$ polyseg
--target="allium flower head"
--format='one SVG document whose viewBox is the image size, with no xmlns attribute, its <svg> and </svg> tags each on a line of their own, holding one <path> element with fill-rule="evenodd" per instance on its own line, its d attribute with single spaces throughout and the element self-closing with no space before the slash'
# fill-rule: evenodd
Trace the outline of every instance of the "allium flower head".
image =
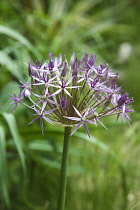
<svg viewBox="0 0 140 210">
<path fill-rule="evenodd" d="M 19 102 L 32 110 L 36 116 L 29 124 L 30 124 L 40 118 L 40 124 L 43 134 L 43 120 L 44 120 L 54 125 L 59 125 L 63 127 L 68 127 L 75 126 L 75 127 L 71 135 L 80 127 L 83 125 L 88 136 L 90 136 L 87 124 L 94 124 L 96 127 L 99 123 L 106 128 L 101 121 L 102 117 L 113 115 L 117 115 L 117 119 L 121 116 L 123 120 L 125 119 L 129 121 L 128 113 L 132 111 L 130 104 L 134 100 L 129 97 L 128 93 L 123 93 L 122 89 L 116 85 L 118 74 L 114 74 L 108 67 L 107 65 L 101 64 L 98 66 L 95 65 L 95 60 L 96 56 L 94 54 L 89 57 L 87 52 L 80 61 L 73 52 L 69 63 L 66 59 L 66 57 L 61 55 L 57 58 L 54 57 L 52 53 L 50 53 L 48 62 L 44 63 L 37 61 L 34 63 L 31 62 L 27 65 L 30 81 L 25 83 L 21 82 L 22 85 L 18 85 L 21 89 L 19 96 L 14 95 L 14 97 L 10 96 L 10 99 L 14 100 L 14 107 L 10 110 L 13 111 L 17 106 Z M 23 102 L 25 98 L 29 98 L 27 103 Z"/>
</svg>

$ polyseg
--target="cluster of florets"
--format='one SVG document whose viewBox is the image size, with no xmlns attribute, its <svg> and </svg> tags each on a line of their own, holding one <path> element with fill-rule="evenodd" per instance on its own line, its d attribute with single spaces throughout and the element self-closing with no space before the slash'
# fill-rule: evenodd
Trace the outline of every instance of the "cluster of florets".
<svg viewBox="0 0 140 210">
<path fill-rule="evenodd" d="M 55 58 L 52 53 L 50 53 L 48 62 L 43 64 L 42 62 L 37 61 L 34 63 L 30 62 L 27 66 L 30 79 L 30 82 L 21 83 L 19 86 L 21 89 L 19 96 L 14 95 L 14 97 L 10 96 L 10 99 L 14 101 L 14 105 L 11 110 L 12 111 L 16 108 L 19 103 L 24 105 L 31 109 L 36 116 L 29 124 L 33 123 L 38 119 L 40 119 L 40 125 L 43 133 L 43 120 L 44 120 L 54 125 L 60 125 L 64 127 L 76 126 L 74 130 L 73 130 L 71 135 L 80 127 L 83 125 L 88 135 L 90 136 L 87 124 L 88 123 L 94 124 L 96 127 L 99 123 L 106 128 L 100 120 L 103 117 L 113 115 L 117 115 L 117 118 L 120 117 L 129 121 L 128 112 L 132 112 L 131 108 L 129 105 L 133 100 L 129 98 L 127 93 L 122 93 L 121 88 L 116 85 L 116 80 L 119 74 L 114 74 L 108 67 L 107 65 L 102 64 L 98 66 L 95 66 L 95 54 L 91 55 L 89 59 L 87 52 L 80 61 L 78 59 L 73 52 L 69 64 L 67 61 L 65 56 L 60 55 L 59 58 Z M 28 102 L 23 102 L 25 98 L 28 98 Z"/>
</svg>

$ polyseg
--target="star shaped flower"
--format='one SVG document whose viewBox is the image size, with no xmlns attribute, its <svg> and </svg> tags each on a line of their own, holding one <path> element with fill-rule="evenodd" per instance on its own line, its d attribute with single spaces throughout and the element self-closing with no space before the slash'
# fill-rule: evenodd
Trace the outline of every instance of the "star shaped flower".
<svg viewBox="0 0 140 210">
<path fill-rule="evenodd" d="M 90 137 L 89 131 L 87 126 L 86 123 L 96 124 L 96 123 L 88 119 L 90 118 L 89 114 L 89 110 L 88 110 L 83 114 L 81 114 L 73 105 L 73 107 L 75 111 L 79 117 L 68 117 L 64 116 L 65 118 L 75 121 L 79 122 L 76 126 L 72 133 L 71 132 L 71 136 L 80 126 L 81 128 L 81 125 L 84 125 L 85 130 L 89 137 Z"/>
</svg>

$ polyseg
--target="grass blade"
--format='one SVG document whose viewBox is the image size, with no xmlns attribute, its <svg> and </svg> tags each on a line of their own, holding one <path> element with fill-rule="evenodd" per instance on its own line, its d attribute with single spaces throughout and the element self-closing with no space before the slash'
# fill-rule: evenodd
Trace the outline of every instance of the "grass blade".
<svg viewBox="0 0 140 210">
<path fill-rule="evenodd" d="M 9 128 L 14 141 L 16 147 L 21 161 L 23 169 L 24 174 L 26 174 L 25 158 L 24 154 L 22 141 L 20 136 L 19 136 L 17 127 L 16 123 L 15 118 L 12 114 L 2 113 L 2 114 L 4 117 L 7 123 Z"/>
<path fill-rule="evenodd" d="M 7 182 L 7 168 L 6 153 L 6 147 L 5 132 L 4 128 L 1 125 L 0 128 L 0 179 L 1 187 L 4 199 L 7 207 L 10 207 L 10 202 L 8 189 Z"/>
<path fill-rule="evenodd" d="M 0 64 L 6 66 L 6 67 L 11 74 L 17 79 L 19 80 L 22 79 L 22 75 L 20 73 L 18 69 L 18 67 L 8 55 L 8 54 L 3 51 L 0 50 Z"/>
<path fill-rule="evenodd" d="M 18 41 L 19 42 L 33 53 L 36 57 L 41 58 L 41 57 L 40 53 L 35 49 L 37 48 L 34 48 L 30 42 L 23 36 L 18 32 L 10 28 L 3 25 L 0 25 L 0 33 L 3 34 L 4 34 Z"/>
<path fill-rule="evenodd" d="M 11 104 L 9 104 L 9 89 L 11 93 L 17 93 L 18 95 L 18 92 L 15 92 L 19 90 L 15 90 L 15 86 L 17 85 L 17 83 L 12 81 L 8 83 L 6 83 L 6 85 L 1 88 L 0 95 L 0 108 L 1 112 L 8 112 L 11 108 Z"/>
<path fill-rule="evenodd" d="M 134 210 L 140 203 L 139 201 L 138 203 L 133 206 L 130 210 Z"/>
<path fill-rule="evenodd" d="M 120 164 L 121 164 L 121 162 L 119 158 L 115 152 L 113 151 L 105 144 L 100 140 L 92 136 L 90 136 L 90 138 L 85 134 L 80 132 L 76 132 L 75 134 L 74 132 L 74 136 L 75 136 L 79 138 L 87 141 L 93 144 L 94 144 L 99 147 L 99 148 L 107 153 L 112 157 Z"/>
</svg>

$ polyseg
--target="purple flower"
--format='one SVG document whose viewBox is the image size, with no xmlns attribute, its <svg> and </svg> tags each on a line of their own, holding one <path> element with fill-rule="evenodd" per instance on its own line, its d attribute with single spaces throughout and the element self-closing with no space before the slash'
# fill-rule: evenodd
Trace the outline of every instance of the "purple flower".
<svg viewBox="0 0 140 210">
<path fill-rule="evenodd" d="M 95 60 L 96 56 L 93 54 L 89 57 L 87 52 L 80 61 L 73 52 L 69 62 L 67 60 L 61 53 L 58 58 L 51 53 L 50 52 L 48 62 L 43 63 L 42 61 L 29 62 L 28 66 L 29 82 L 22 83 L 18 86 L 21 88 L 21 92 L 19 96 L 14 95 L 14 97 L 10 96 L 10 99 L 14 101 L 14 105 L 11 110 L 12 111 L 16 109 L 19 103 L 35 111 L 36 118 L 32 120 L 30 124 L 34 122 L 38 119 L 40 119 L 40 124 L 43 134 L 43 120 L 44 120 L 54 125 L 59 125 L 65 127 L 75 126 L 75 127 L 71 135 L 83 125 L 86 133 L 90 136 L 87 124 L 89 123 L 95 126 L 99 124 L 106 128 L 104 124 L 101 122 L 103 117 L 107 117 L 111 115 L 116 115 L 117 119 L 121 117 L 129 122 L 130 120 L 128 114 L 133 111 L 130 105 L 133 101 L 128 94 L 123 91 L 116 83 L 118 76 L 109 69 L 108 65 L 102 64 L 96 67 Z M 24 99 L 27 103 L 23 102 Z"/>
<path fill-rule="evenodd" d="M 89 117 L 89 110 L 88 110 L 83 114 L 81 114 L 73 105 L 73 107 L 75 111 L 79 117 L 68 117 L 64 116 L 65 118 L 79 122 L 76 126 L 76 127 L 71 134 L 72 135 L 80 126 L 81 128 L 82 123 L 84 126 L 85 130 L 89 137 L 90 137 L 89 131 L 87 125 L 86 124 L 87 122 L 92 124 L 96 124 L 97 123 L 93 122 L 90 120 L 89 119 L 90 115 Z"/>
<path fill-rule="evenodd" d="M 54 111 L 54 109 L 47 111 L 43 112 L 45 111 L 41 112 L 40 110 L 35 109 L 33 110 L 37 113 L 32 115 L 37 115 L 37 117 L 32 120 L 29 124 L 31 124 L 37 120 L 40 119 L 40 125 L 42 132 L 43 136 L 44 134 L 43 123 L 43 119 L 46 119 L 44 120 L 54 125 L 56 124 L 53 122 L 47 117 L 44 115 L 48 115 L 46 116 L 50 115 L 50 113 Z"/>
<path fill-rule="evenodd" d="M 21 94 L 18 96 L 17 97 L 15 93 L 14 92 L 14 96 L 9 95 L 10 97 L 8 98 L 14 101 L 14 102 L 10 103 L 15 105 L 11 108 L 10 112 L 11 112 L 17 108 L 18 104 L 19 103 L 23 100 L 23 96 Z"/>
<path fill-rule="evenodd" d="M 39 108 L 41 108 L 41 112 L 43 112 L 45 109 L 47 105 L 47 102 L 51 103 L 49 104 L 54 104 L 59 106 L 59 104 L 58 104 L 54 101 L 49 99 L 48 95 L 46 95 L 46 94 L 42 96 L 42 95 L 33 94 L 37 97 L 38 97 L 37 100 L 39 100 L 35 103 L 34 103 L 33 107 L 34 107 L 41 103 L 42 107 Z"/>
<path fill-rule="evenodd" d="M 56 88 L 59 88 L 57 91 L 50 95 L 50 96 L 54 96 L 60 93 L 61 92 L 65 93 L 64 92 L 69 96 L 72 97 L 68 91 L 67 89 L 75 88 L 82 87 L 80 86 L 68 86 L 70 83 L 72 79 L 73 78 L 69 78 L 65 83 L 62 79 L 62 81 L 58 79 L 58 84 L 56 85 L 52 85 Z"/>
<path fill-rule="evenodd" d="M 67 97 L 62 97 L 60 100 L 60 106 L 64 109 L 66 109 L 67 105 L 68 107 L 68 102 Z"/>
<path fill-rule="evenodd" d="M 26 82 L 24 83 L 20 81 L 22 85 L 16 85 L 24 89 L 22 90 L 21 95 L 22 96 L 29 97 L 31 94 L 31 88 L 28 88 L 32 85 L 28 82 Z"/>
</svg>

